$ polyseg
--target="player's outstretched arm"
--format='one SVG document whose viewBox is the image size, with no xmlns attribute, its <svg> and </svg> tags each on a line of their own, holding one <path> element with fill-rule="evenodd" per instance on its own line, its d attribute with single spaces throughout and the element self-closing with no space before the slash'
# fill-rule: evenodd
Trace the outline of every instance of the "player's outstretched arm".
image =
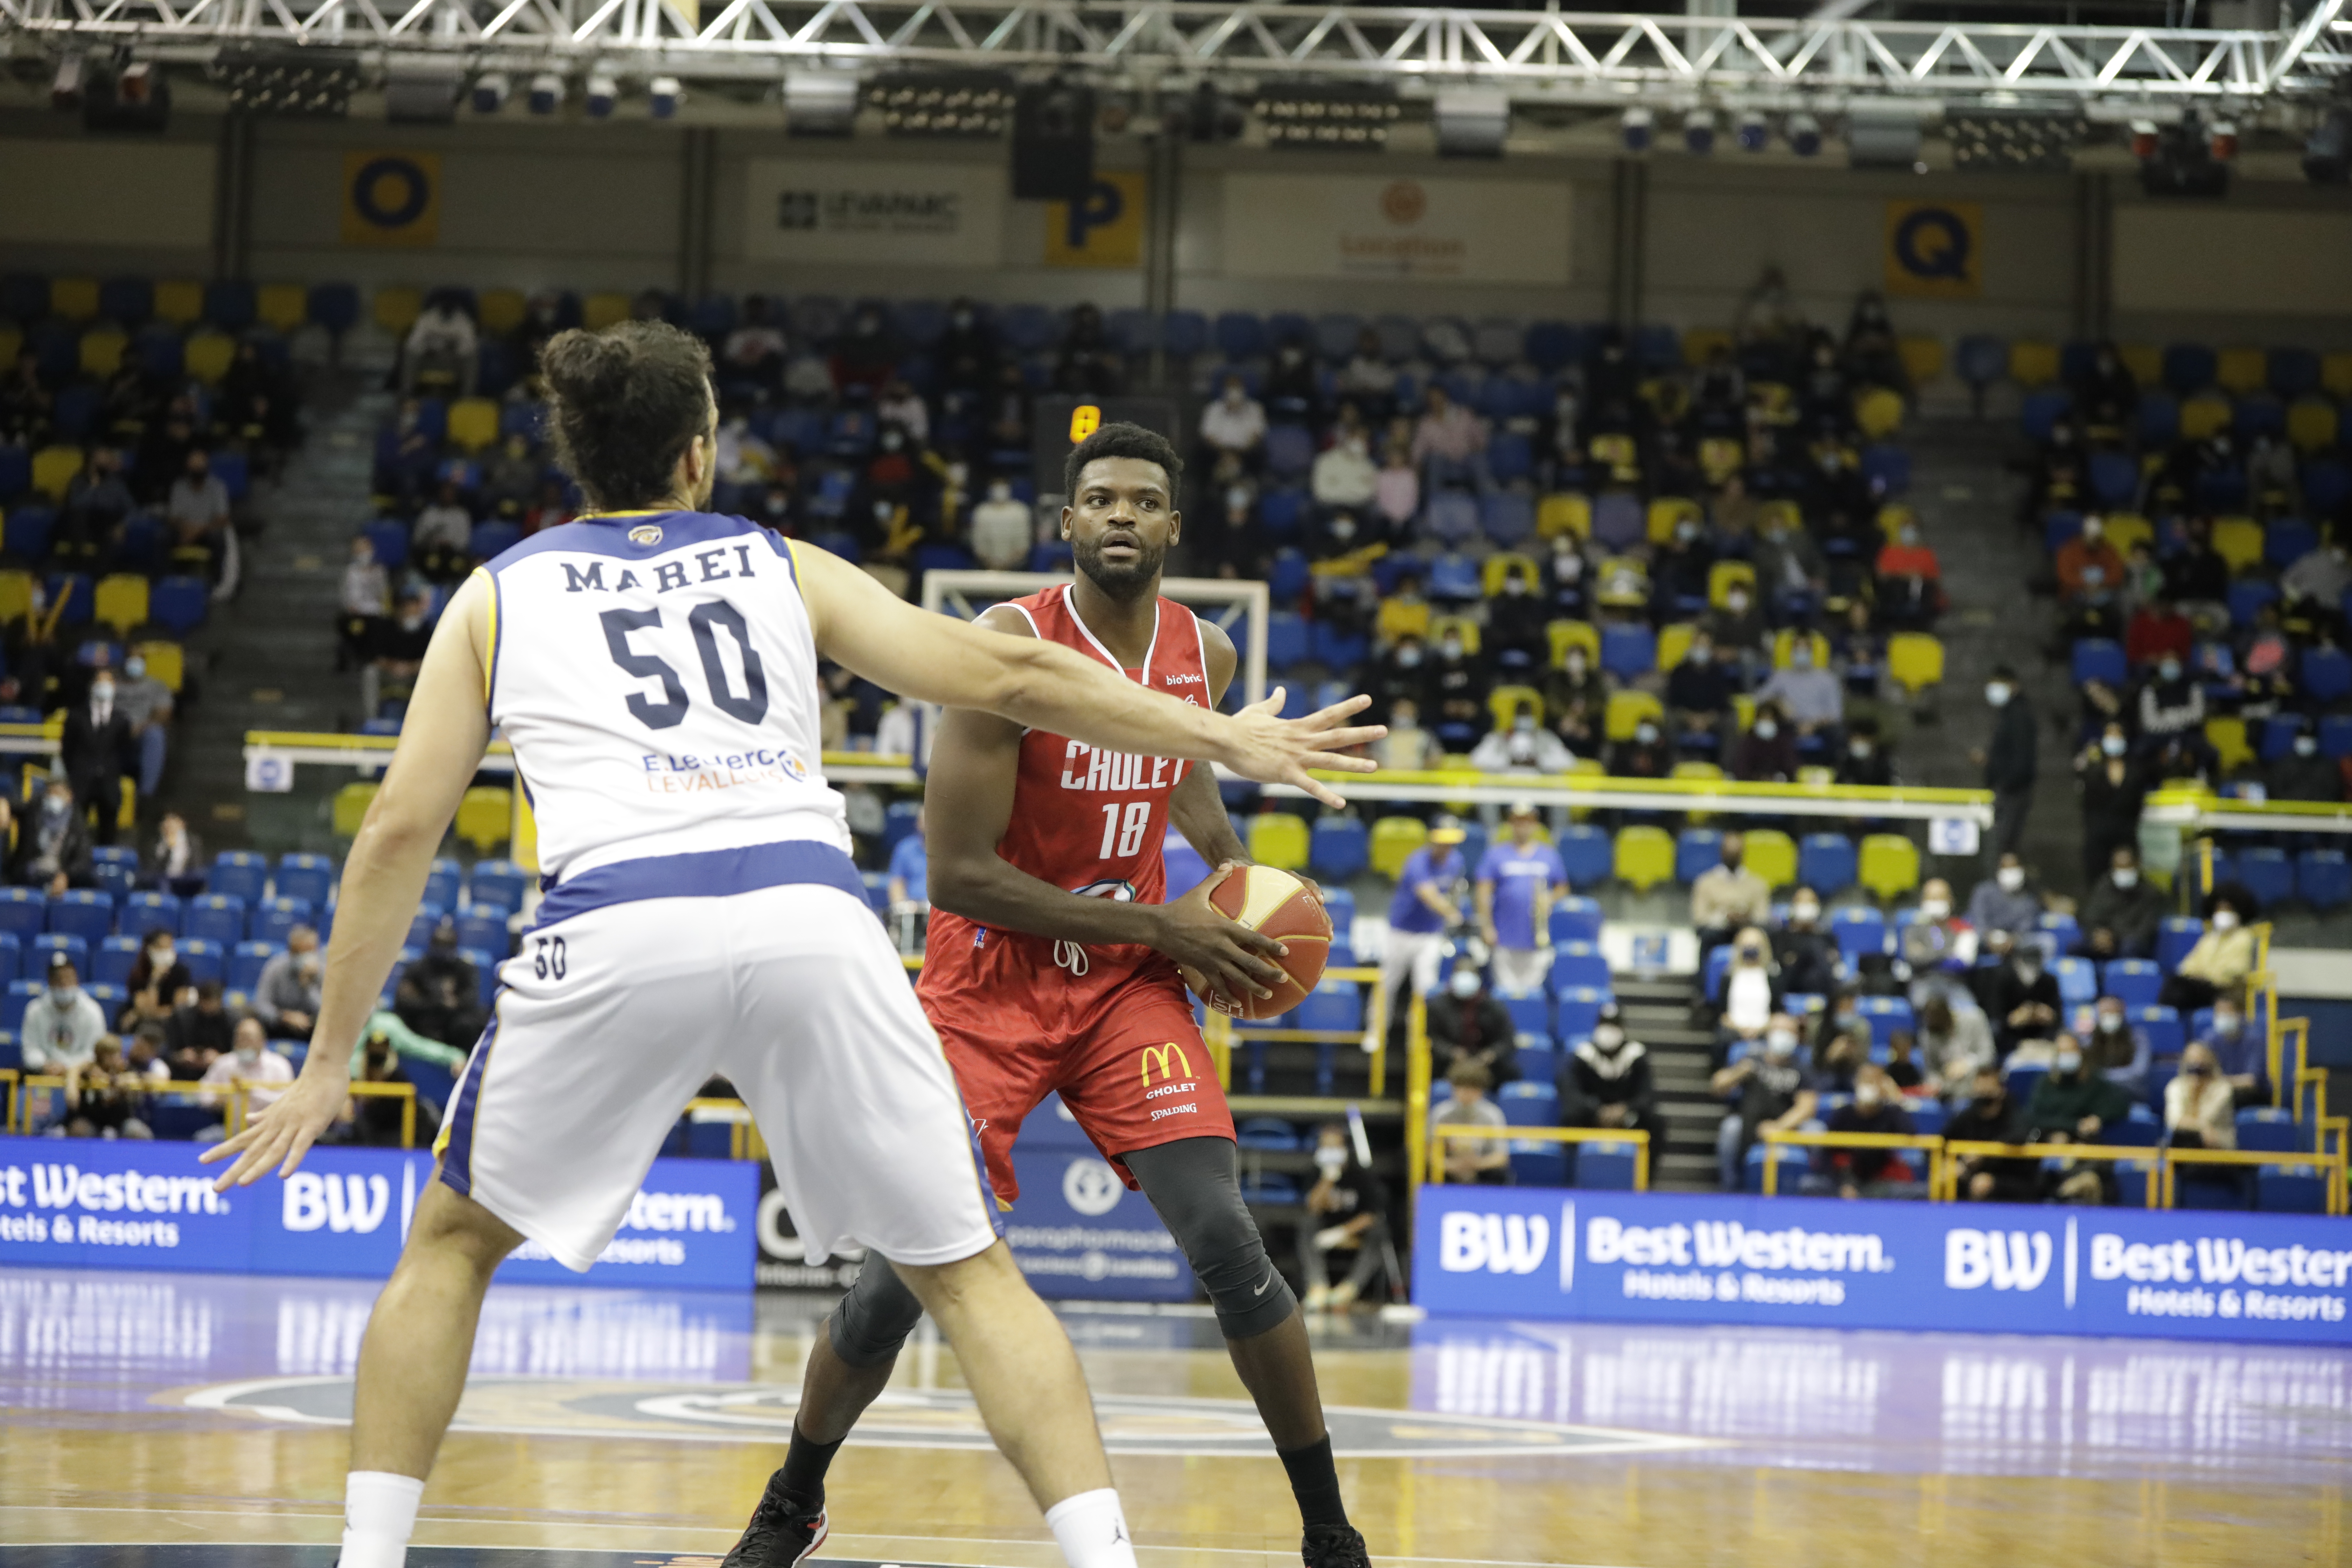
<svg viewBox="0 0 2352 1568">
<path fill-rule="evenodd" d="M 1346 804 L 1339 793 L 1307 771 L 1372 772 L 1370 759 L 1337 754 L 1385 734 L 1381 727 L 1347 727 L 1345 721 L 1370 704 L 1362 696 L 1292 721 L 1278 718 L 1280 692 L 1232 717 L 1144 689 L 1102 663 L 1051 643 L 1000 636 L 901 601 L 861 571 L 821 550 L 794 550 L 794 559 L 819 651 L 855 672 L 904 696 L 955 707 L 977 709 L 1113 751 L 1214 762 L 1256 782 L 1291 784 L 1334 807 Z"/>
<path fill-rule="evenodd" d="M 485 672 L 488 587 L 478 574 L 461 587 L 442 616 L 422 666 L 394 757 L 344 864 L 320 1007 L 305 1064 L 294 1088 L 252 1119 L 242 1131 L 200 1156 L 206 1163 L 236 1157 L 216 1185 L 248 1184 L 275 1166 L 288 1175 L 340 1112 L 347 1097 L 351 1055 L 397 957 L 422 896 L 434 856 L 484 754 L 488 738 Z"/>
</svg>

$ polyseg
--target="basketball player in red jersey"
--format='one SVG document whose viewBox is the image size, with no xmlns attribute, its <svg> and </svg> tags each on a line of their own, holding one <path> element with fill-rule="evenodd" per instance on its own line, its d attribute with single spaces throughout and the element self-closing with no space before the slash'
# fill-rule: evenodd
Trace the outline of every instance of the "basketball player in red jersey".
<svg viewBox="0 0 2352 1568">
<path fill-rule="evenodd" d="M 1190 965 L 1227 995 L 1268 994 L 1281 945 L 1213 911 L 1204 887 L 1167 904 L 1161 840 L 1171 821 L 1213 864 L 1246 862 L 1211 772 L 1182 762 L 1111 753 L 972 710 L 950 710 L 939 731 L 924 804 L 933 911 L 919 994 L 954 1068 L 1000 1206 L 1017 1195 L 1009 1152 L 1024 1118 L 1054 1090 L 1108 1161 L 1154 1205 L 1210 1296 L 1234 1365 L 1266 1424 L 1301 1509 L 1307 1568 L 1364 1568 L 1368 1553 L 1343 1507 L 1303 1318 L 1239 1194 L 1233 1120 L 1202 1041 L 1177 965 Z M 1157 594 L 1165 556 L 1181 531 L 1174 502 L 1182 464 L 1168 440 L 1138 426 L 1109 423 L 1068 457 L 1061 532 L 1073 547 L 1077 580 L 988 610 L 982 625 L 1088 651 L 1151 689 L 1214 708 L 1234 672 L 1236 655 L 1224 632 Z M 811 1353 L 789 1452 L 730 1568 L 786 1568 L 824 1539 L 823 1475 L 858 1415 L 886 1386 L 899 1346 L 921 1315 L 918 1300 L 877 1256 L 872 1258 Z"/>
</svg>

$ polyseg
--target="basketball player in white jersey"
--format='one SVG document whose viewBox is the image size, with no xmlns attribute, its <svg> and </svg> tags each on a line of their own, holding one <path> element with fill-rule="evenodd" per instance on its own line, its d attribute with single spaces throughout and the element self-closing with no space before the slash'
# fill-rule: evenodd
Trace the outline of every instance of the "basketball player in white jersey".
<svg viewBox="0 0 2352 1568">
<path fill-rule="evenodd" d="M 341 1568 L 400 1568 L 425 1477 L 462 1392 L 478 1310 L 497 1265 L 527 1237 L 574 1269 L 587 1269 L 610 1241 L 683 1103 L 715 1072 L 738 1087 L 772 1152 L 778 1184 L 814 1258 L 861 1246 L 886 1257 L 953 1343 L 988 1429 L 1025 1480 L 1073 1568 L 1132 1568 L 1134 1558 L 1076 1360 L 1057 1323 L 1024 1281 L 984 1213 L 955 1082 L 850 860 L 843 803 L 820 773 L 819 655 L 907 697 L 988 711 L 1115 752 L 1210 761 L 1339 803 L 1307 767 L 1367 772 L 1372 764 L 1332 754 L 1382 732 L 1343 725 L 1364 699 L 1286 723 L 1278 694 L 1232 718 L 1145 689 L 1101 662 L 1045 641 L 1003 637 L 909 606 L 849 564 L 734 518 L 707 514 L 717 451 L 708 353 L 698 339 L 655 321 L 553 338 L 541 358 L 558 455 L 594 510 L 522 542 L 476 574 L 454 597 L 431 642 L 394 756 L 345 864 L 321 1008 L 296 1086 L 205 1159 L 234 1158 L 221 1186 L 290 1173 L 345 1103 L 351 1050 L 402 945 L 431 864 L 496 726 L 506 735 L 536 813 L 546 896 L 520 954 L 501 964 L 495 1014 L 462 1073 L 437 1150 L 441 1163 L 363 1342 L 355 1390 Z M 732 1562 L 786 1564 L 820 1544 L 755 1514 Z"/>
</svg>

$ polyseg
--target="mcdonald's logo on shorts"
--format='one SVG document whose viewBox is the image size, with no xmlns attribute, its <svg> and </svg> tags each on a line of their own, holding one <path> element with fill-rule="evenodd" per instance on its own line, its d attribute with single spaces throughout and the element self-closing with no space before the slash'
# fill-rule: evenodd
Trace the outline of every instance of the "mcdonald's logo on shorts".
<svg viewBox="0 0 2352 1568">
<path fill-rule="evenodd" d="M 1145 1047 L 1139 1052 L 1142 1083 L 1147 1089 L 1151 1084 L 1153 1070 L 1157 1068 L 1163 1082 L 1176 1078 L 1175 1065 L 1181 1065 L 1182 1079 L 1191 1079 L 1194 1074 L 1188 1056 L 1180 1045 L 1172 1041 L 1160 1046 Z"/>
</svg>

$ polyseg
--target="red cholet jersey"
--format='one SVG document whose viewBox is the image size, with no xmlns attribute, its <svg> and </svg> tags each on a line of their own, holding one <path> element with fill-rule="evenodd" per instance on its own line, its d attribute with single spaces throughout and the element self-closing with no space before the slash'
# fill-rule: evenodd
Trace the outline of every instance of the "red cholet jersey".
<svg viewBox="0 0 2352 1568">
<path fill-rule="evenodd" d="M 1022 737 L 1014 805 L 997 852 L 1009 865 L 1075 894 L 1152 903 L 1165 901 L 1163 847 L 1171 793 L 1193 764 L 1190 761 L 1107 752 L 1039 729 Z M 1111 991 L 1143 973 L 1174 980 L 1173 962 L 1143 944 L 1086 944 L 992 928 L 934 908 L 919 987 L 927 1005 L 967 986 L 996 987 L 1008 973 L 1043 974 L 1059 969 L 1071 988 L 1059 1001 L 1064 1006 Z M 1027 619 L 1038 637 L 1103 660 L 1149 689 L 1205 707 L 1212 704 L 1202 631 L 1190 609 L 1164 597 L 1158 599 L 1154 638 L 1140 668 L 1124 668 L 1078 616 L 1066 584 L 1006 603 Z"/>
</svg>

